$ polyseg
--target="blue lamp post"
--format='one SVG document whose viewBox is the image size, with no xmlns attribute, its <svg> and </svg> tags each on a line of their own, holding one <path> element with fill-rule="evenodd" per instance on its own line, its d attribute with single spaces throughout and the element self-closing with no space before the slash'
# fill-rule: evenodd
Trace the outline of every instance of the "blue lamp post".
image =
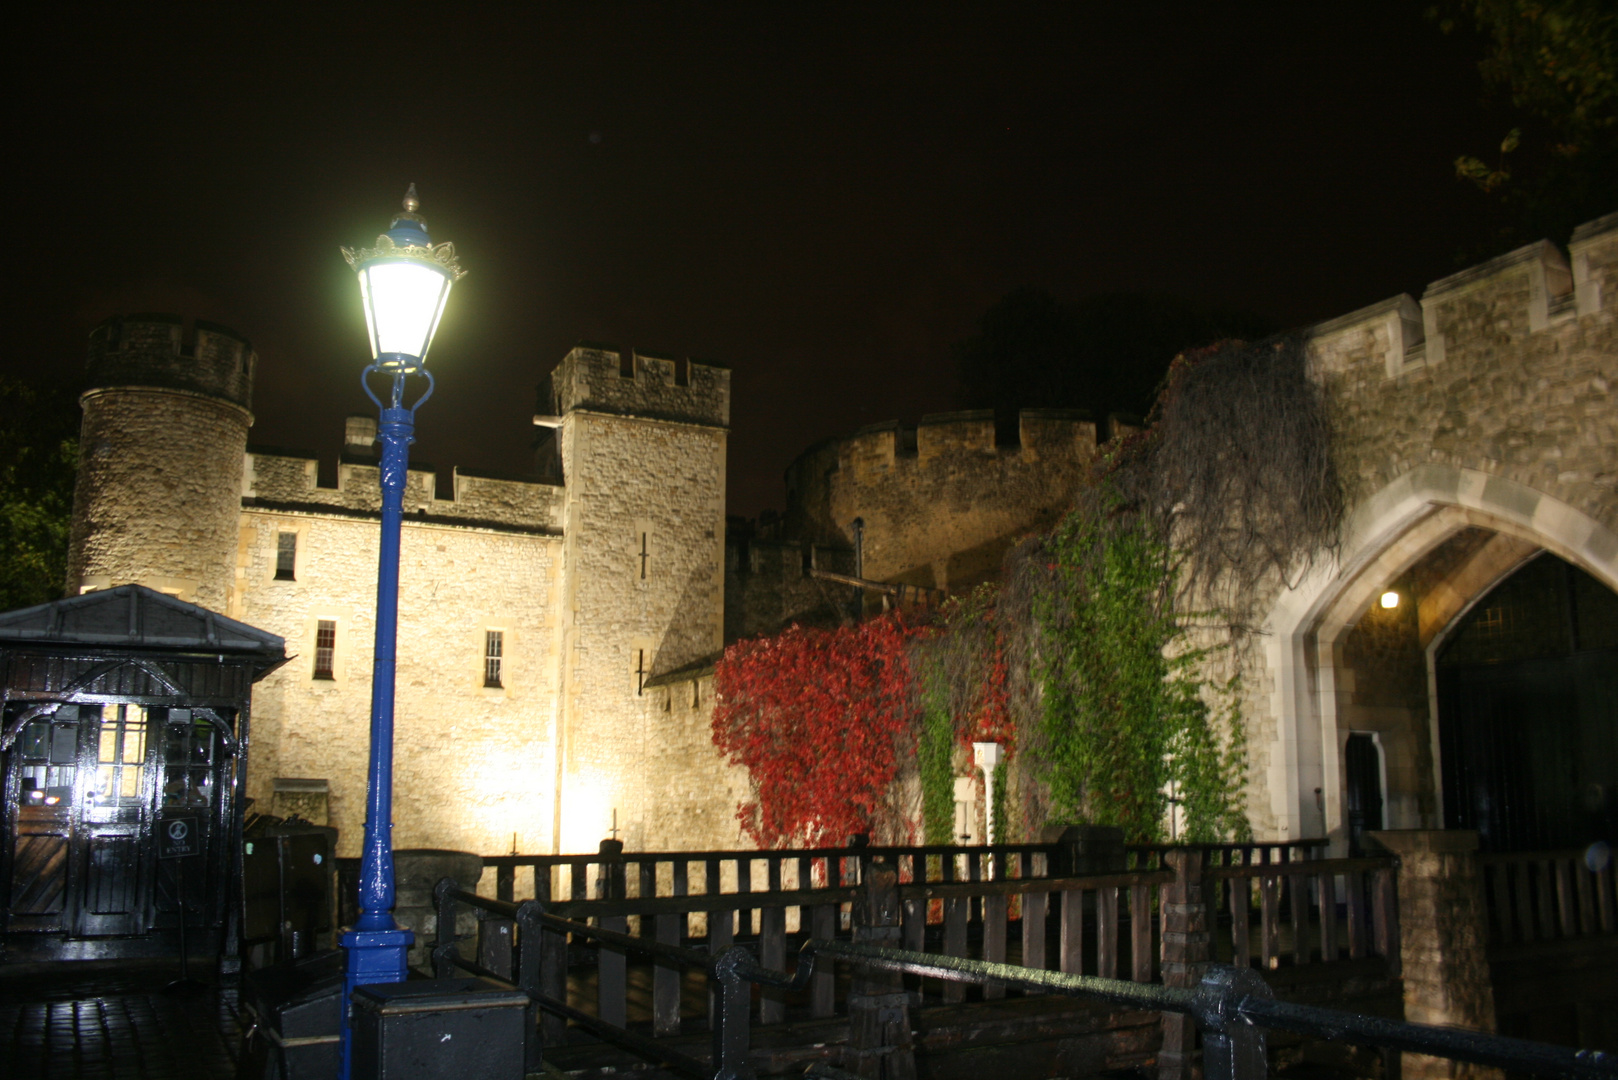
<svg viewBox="0 0 1618 1080">
<path fill-rule="evenodd" d="M 342 1034 L 341 1077 L 350 1075 L 351 1032 L 346 1017 L 356 986 L 405 981 L 412 933 L 397 926 L 392 915 L 395 894 L 391 836 L 392 766 L 397 612 L 402 505 L 415 412 L 431 395 L 435 383 L 424 362 L 453 283 L 463 275 L 451 243 L 431 243 L 413 183 L 403 202 L 404 209 L 372 248 L 341 249 L 358 276 L 373 356 L 361 377 L 364 391 L 379 408 L 380 474 L 382 501 L 373 676 L 367 808 L 358 895 L 359 918 L 341 941 L 347 953 Z M 426 387 L 413 404 L 405 405 L 406 382 L 413 375 L 426 379 Z M 388 385 L 386 403 L 370 388 L 373 373 Z"/>
</svg>

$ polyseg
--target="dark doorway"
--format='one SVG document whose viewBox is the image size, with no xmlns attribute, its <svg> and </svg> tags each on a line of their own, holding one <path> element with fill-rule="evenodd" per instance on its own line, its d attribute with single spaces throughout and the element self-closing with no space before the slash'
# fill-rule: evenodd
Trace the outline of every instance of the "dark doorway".
<svg viewBox="0 0 1618 1080">
<path fill-rule="evenodd" d="M 1439 736 L 1446 828 L 1478 830 L 1484 850 L 1511 851 L 1581 846 L 1598 839 L 1618 841 L 1618 609 L 1618 596 L 1586 573 L 1546 553 L 1529 562 L 1488 593 L 1458 623 L 1436 656 Z"/>
<path fill-rule="evenodd" d="M 1354 733 L 1349 736 L 1345 750 L 1346 786 L 1350 852 L 1352 858 L 1364 855 L 1363 837 L 1366 832 L 1381 830 L 1384 826 L 1381 752 L 1373 737 L 1364 733 Z"/>
</svg>

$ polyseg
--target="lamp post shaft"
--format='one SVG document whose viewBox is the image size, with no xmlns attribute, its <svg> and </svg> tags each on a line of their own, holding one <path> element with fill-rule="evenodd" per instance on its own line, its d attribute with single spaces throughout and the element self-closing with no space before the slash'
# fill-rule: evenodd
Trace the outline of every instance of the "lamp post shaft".
<svg viewBox="0 0 1618 1080">
<path fill-rule="evenodd" d="M 382 408 L 379 426 L 381 448 L 380 475 L 382 498 L 372 689 L 367 814 L 364 832 L 356 930 L 392 930 L 396 925 L 391 915 L 395 896 L 391 835 L 393 731 L 396 672 L 398 598 L 402 505 L 408 467 L 408 448 L 413 439 L 413 413 L 408 408 Z"/>
<path fill-rule="evenodd" d="M 341 942 L 348 952 L 344 992 L 345 1012 L 351 1013 L 353 992 L 357 986 L 406 981 L 408 972 L 407 953 L 415 938 L 411 931 L 398 927 L 393 918 L 395 888 L 391 832 L 393 732 L 396 673 L 398 592 L 402 506 L 408 468 L 408 448 L 413 439 L 414 408 L 426 400 L 425 395 L 410 408 L 401 406 L 406 374 L 395 372 L 389 405 L 381 405 L 378 437 L 381 444 L 380 475 L 382 500 L 372 690 L 367 806 L 362 849 L 358 899 L 359 917 Z M 346 1019 L 341 1031 L 341 1077 L 345 1080 L 351 1075 L 352 1027 Z"/>
</svg>

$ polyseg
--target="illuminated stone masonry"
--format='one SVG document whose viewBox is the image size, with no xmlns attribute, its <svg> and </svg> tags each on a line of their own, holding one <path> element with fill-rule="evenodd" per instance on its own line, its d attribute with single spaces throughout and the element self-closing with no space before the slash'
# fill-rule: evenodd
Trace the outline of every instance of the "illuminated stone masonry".
<svg viewBox="0 0 1618 1080">
<path fill-rule="evenodd" d="M 785 516 L 726 526 L 724 499 L 730 374 L 719 366 L 581 345 L 540 386 L 538 482 L 455 472 L 444 499 L 431 472 L 410 473 L 403 530 L 395 845 L 493 852 L 589 851 L 614 831 L 632 849 L 695 849 L 739 844 L 734 811 L 748 780 L 720 762 L 709 739 L 713 660 L 728 637 L 771 630 L 809 611 L 836 616 L 840 593 L 810 572 L 853 573 L 854 520 L 862 521 L 865 578 L 953 592 L 994 576 L 1007 547 L 1062 515 L 1097 452 L 1096 426 L 1072 413 L 1024 411 L 1014 434 L 973 412 L 926 417 L 918 426 L 880 425 L 808 448 L 788 469 Z M 1346 843 L 1344 749 L 1351 734 L 1374 736 L 1385 772 L 1386 828 L 1435 828 L 1440 801 L 1432 706 L 1421 668 L 1466 606 L 1530 557 L 1549 550 L 1609 587 L 1618 586 L 1618 328 L 1618 214 L 1581 226 L 1567 250 L 1539 243 L 1433 284 L 1421 300 L 1400 296 L 1313 328 L 1311 358 L 1334 411 L 1337 452 L 1351 492 L 1347 537 L 1339 559 L 1294 584 L 1263 585 L 1264 632 L 1218 662 L 1242 669 L 1251 762 L 1248 810 L 1260 839 L 1328 835 Z M 142 315 L 108 322 L 92 334 L 68 592 L 138 581 L 284 636 L 293 661 L 258 685 L 248 794 L 274 813 L 276 780 L 327 781 L 327 812 L 350 855 L 360 840 L 369 703 L 379 494 L 369 448 L 375 421 L 352 418 L 334 486 L 321 487 L 314 458 L 247 448 L 255 354 L 245 340 L 222 328 Z M 1419 586 L 1416 608 L 1378 616 L 1377 597 L 1399 581 Z"/>
<path fill-rule="evenodd" d="M 729 373 L 721 367 L 580 347 L 564 358 L 542 392 L 560 436 L 554 484 L 455 472 L 448 498 L 438 498 L 436 474 L 413 469 L 408 478 L 402 539 L 394 845 L 482 852 L 590 850 L 615 827 L 639 846 L 732 846 L 740 840 L 733 816 L 742 781 L 719 763 L 707 735 L 712 681 L 699 673 L 722 646 L 724 479 Z M 140 316 L 108 322 L 92 337 L 91 382 L 84 399 L 86 447 L 74 527 L 71 593 L 134 580 L 203 603 L 286 638 L 292 661 L 257 688 L 248 789 L 262 811 L 308 813 L 321 796 L 276 797 L 276 782 L 325 780 L 325 818 L 340 829 L 342 854 L 356 853 L 363 823 L 380 493 L 370 446 L 375 420 L 351 417 L 334 486 L 321 486 L 315 457 L 247 448 L 252 352 L 235 334 L 198 324 L 196 347 L 183 347 L 180 320 Z M 220 341 L 236 347 L 242 379 L 223 380 L 220 364 L 189 364 L 221 352 Z M 679 667 L 699 672 L 648 688 L 644 684 Z"/>
</svg>

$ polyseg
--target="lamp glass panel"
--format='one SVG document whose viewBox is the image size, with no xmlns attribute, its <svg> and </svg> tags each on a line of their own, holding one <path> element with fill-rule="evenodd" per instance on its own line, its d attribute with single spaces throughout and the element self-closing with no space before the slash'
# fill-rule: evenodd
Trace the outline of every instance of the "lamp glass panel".
<svg viewBox="0 0 1618 1080">
<path fill-rule="evenodd" d="M 450 287 L 449 277 L 431 266 L 411 260 L 373 262 L 364 267 L 360 275 L 374 354 L 397 353 L 424 359 Z"/>
</svg>

